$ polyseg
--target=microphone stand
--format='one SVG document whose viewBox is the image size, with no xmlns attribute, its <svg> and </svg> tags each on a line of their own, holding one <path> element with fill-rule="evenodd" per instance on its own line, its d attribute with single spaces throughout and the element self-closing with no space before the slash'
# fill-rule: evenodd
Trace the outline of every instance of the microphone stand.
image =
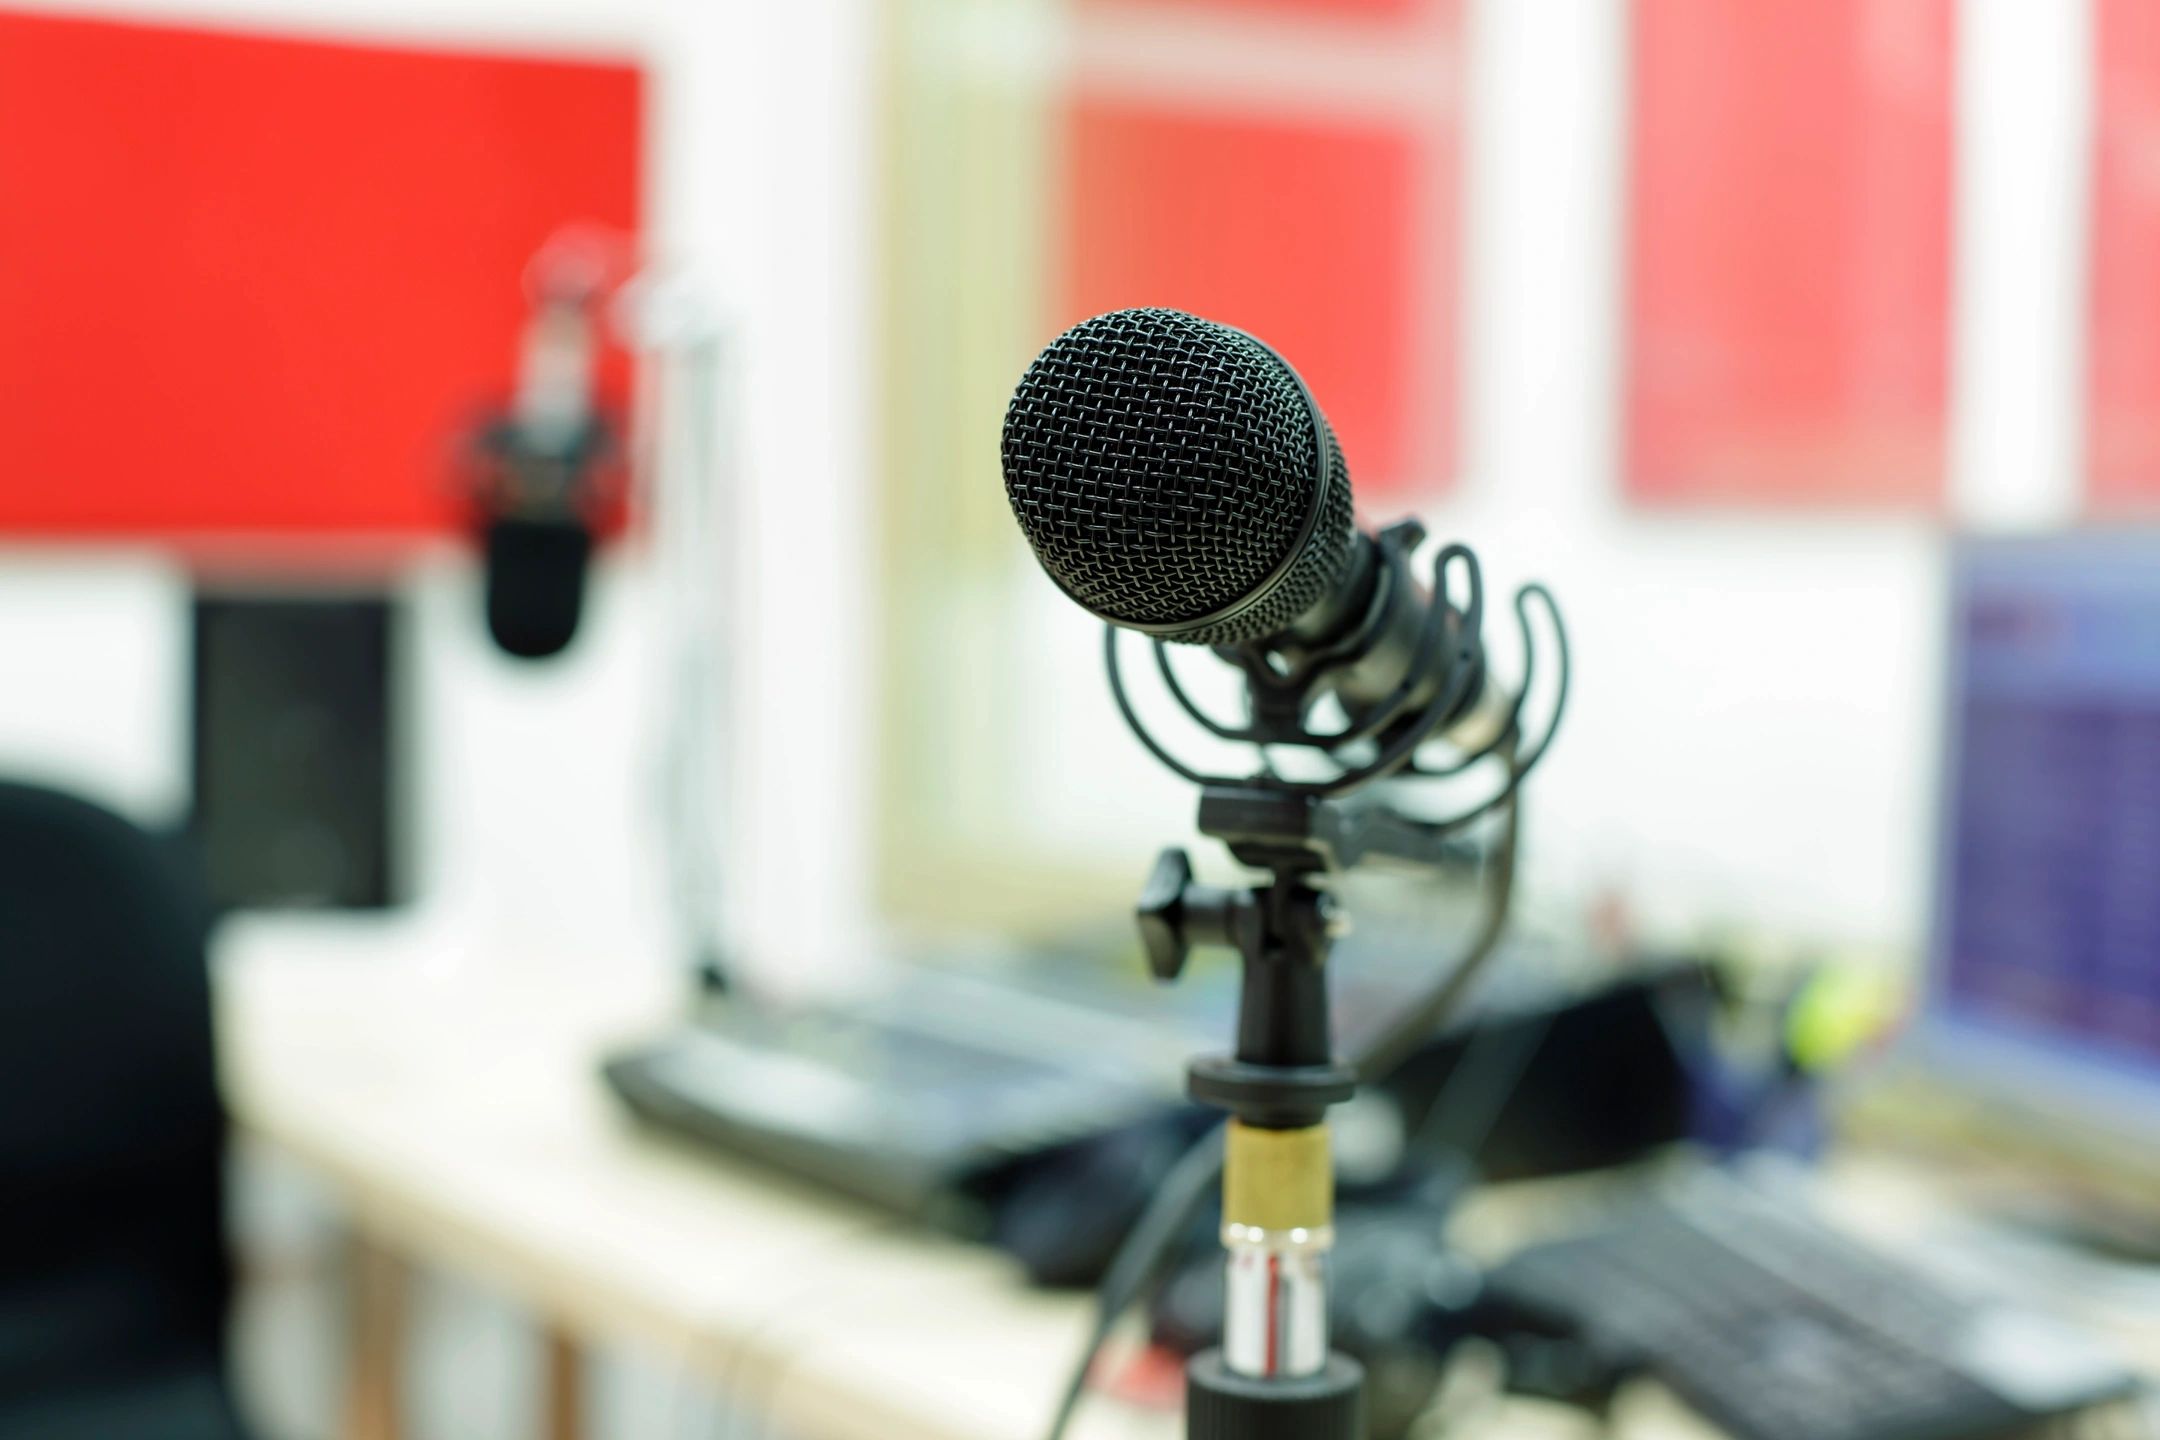
<svg viewBox="0 0 2160 1440">
<path fill-rule="evenodd" d="M 1194 944 L 1228 945 L 1238 951 L 1244 964 L 1234 1053 L 1195 1059 L 1187 1075 L 1193 1098 L 1228 1110 L 1222 1181 L 1222 1239 L 1226 1252 L 1223 1344 L 1194 1357 L 1188 1366 L 1187 1435 L 1196 1440 L 1364 1440 L 1364 1369 L 1329 1346 L 1326 1257 L 1332 1245 L 1333 1177 L 1325 1112 L 1354 1094 L 1357 1075 L 1331 1054 L 1326 963 L 1343 921 L 1334 898 L 1315 880 L 1373 855 L 1422 866 L 1437 863 L 1447 842 L 1379 804 L 1230 785 L 1204 787 L 1198 825 L 1202 833 L 1225 842 L 1239 861 L 1269 874 L 1267 882 L 1243 890 L 1197 884 L 1183 850 L 1160 854 L 1136 910 L 1151 969 L 1159 980 L 1176 980 Z"/>
<path fill-rule="evenodd" d="M 1419 746 L 1467 719 L 1485 686 L 1480 568 L 1467 546 L 1445 545 L 1434 558 L 1430 601 L 1420 601 L 1409 568 L 1425 529 L 1406 519 L 1375 535 L 1380 570 L 1365 612 L 1346 636 L 1310 653 L 1218 646 L 1215 653 L 1244 669 L 1252 711 L 1243 728 L 1213 721 L 1180 686 L 1161 637 L 1153 642 L 1163 685 L 1193 723 L 1224 741 L 1314 748 L 1337 760 L 1336 776 L 1319 782 L 1206 774 L 1184 763 L 1155 738 L 1125 691 L 1114 623 L 1105 629 L 1105 670 L 1116 706 L 1135 737 L 1166 768 L 1201 788 L 1198 828 L 1269 879 L 1244 889 L 1197 885 L 1184 851 L 1162 851 L 1135 910 L 1151 969 L 1160 981 L 1177 979 L 1194 944 L 1226 945 L 1240 954 L 1243 971 L 1234 1052 L 1193 1061 L 1187 1076 L 1193 1098 L 1230 1111 L 1222 1148 L 1222 1239 L 1226 1252 L 1223 1342 L 1188 1364 L 1187 1433 L 1191 1440 L 1364 1440 L 1363 1367 L 1328 1344 L 1327 1256 L 1332 1246 L 1333 1184 L 1326 1112 L 1415 1050 L 1456 1005 L 1496 944 L 1511 894 L 1519 789 L 1556 735 L 1567 701 L 1569 666 L 1565 628 L 1552 595 L 1538 583 L 1518 588 L 1513 607 L 1523 640 L 1522 682 L 1487 740 L 1435 769 L 1420 762 Z M 1349 1066 L 1332 1054 L 1326 961 L 1344 924 L 1324 879 L 1370 858 L 1438 870 L 1459 855 L 1463 828 L 1490 814 L 1502 820 L 1495 887 L 1486 921 L 1463 964 L 1391 1020 L 1384 1034 Z M 1384 779 L 1446 779 L 1487 760 L 1499 760 L 1507 777 L 1497 793 L 1443 820 L 1405 815 L 1386 804 Z M 1315 734 L 1305 723 L 1313 700 L 1350 667 L 1391 646 L 1405 661 L 1403 678 L 1340 730 Z M 1550 716 L 1539 738 L 1525 749 L 1522 722 L 1536 648 L 1528 606 L 1545 609 L 1558 659 Z M 1124 1296 L 1106 1287 L 1094 1345 L 1098 1348 Z M 1061 1437 L 1086 1379 L 1083 1366 L 1051 1428 Z M 1446 598 L 1451 564 L 1466 572 L 1466 597 L 1459 610 Z"/>
</svg>

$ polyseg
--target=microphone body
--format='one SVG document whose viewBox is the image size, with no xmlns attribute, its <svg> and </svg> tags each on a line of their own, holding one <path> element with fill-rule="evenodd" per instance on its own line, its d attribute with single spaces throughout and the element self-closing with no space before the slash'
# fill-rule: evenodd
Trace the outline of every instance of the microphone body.
<svg viewBox="0 0 2160 1440">
<path fill-rule="evenodd" d="M 581 622 L 591 558 L 595 547 L 596 500 L 592 477 L 611 447 L 605 428 L 594 418 L 577 434 L 545 439 L 513 419 L 494 425 L 480 444 L 484 477 L 477 496 L 485 578 L 485 618 L 491 637 L 503 652 L 525 661 L 549 658 L 569 647 Z"/>
<path fill-rule="evenodd" d="M 483 539 L 485 578 L 485 614 L 490 636 L 505 653 L 521 659 L 545 659 L 566 650 L 581 621 L 593 541 L 592 532 L 580 523 L 499 516 L 488 522 Z"/>
<path fill-rule="evenodd" d="M 508 414 L 487 429 L 479 444 L 480 481 L 476 496 L 485 570 L 485 614 L 489 632 L 500 649 L 519 660 L 547 659 L 564 651 L 573 640 L 581 620 L 601 498 L 598 475 L 613 449 L 596 394 L 600 336 L 593 306 L 598 293 L 581 283 L 558 285 L 540 299 L 525 327 L 516 396 Z"/>
<path fill-rule="evenodd" d="M 1231 327 L 1168 309 L 1116 311 L 1081 323 L 1051 342 L 1025 372 L 1008 407 L 1001 449 L 1008 499 L 1044 571 L 1077 603 L 1108 622 L 1167 641 L 1202 644 L 1291 667 L 1333 656 L 1324 682 L 1354 726 L 1382 705 L 1415 716 L 1453 681 L 1459 645 L 1419 653 L 1434 598 L 1354 517 L 1348 468 L 1332 429 L 1297 372 L 1262 342 Z M 1466 685 L 1452 723 L 1478 703 L 1483 676 Z M 1448 636 L 1458 635 L 1462 617 L 1450 607 L 1442 623 Z"/>
</svg>

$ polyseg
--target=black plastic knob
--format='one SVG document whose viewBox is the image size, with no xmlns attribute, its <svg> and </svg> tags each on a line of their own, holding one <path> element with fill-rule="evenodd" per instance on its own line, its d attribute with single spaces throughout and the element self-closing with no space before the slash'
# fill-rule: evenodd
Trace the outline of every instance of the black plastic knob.
<svg viewBox="0 0 2160 1440">
<path fill-rule="evenodd" d="M 1189 857 L 1181 848 L 1171 847 L 1160 852 L 1144 885 L 1135 914 L 1151 973 L 1160 981 L 1174 981 L 1182 972 L 1192 947 L 1184 926 L 1185 895 L 1193 877 Z"/>
</svg>

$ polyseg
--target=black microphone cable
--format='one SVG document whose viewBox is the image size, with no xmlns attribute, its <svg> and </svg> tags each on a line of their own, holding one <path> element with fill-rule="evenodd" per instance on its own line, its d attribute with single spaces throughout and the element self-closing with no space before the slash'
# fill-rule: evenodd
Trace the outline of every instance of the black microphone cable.
<svg viewBox="0 0 2160 1440">
<path fill-rule="evenodd" d="M 1064 1391 L 1048 1432 L 1048 1440 L 1062 1440 L 1084 1397 L 1089 1378 L 1118 1321 L 1133 1306 L 1147 1298 L 1161 1282 L 1177 1243 L 1217 1187 L 1224 1161 L 1224 1129 L 1220 1123 L 1192 1145 L 1168 1173 L 1117 1252 L 1098 1289 L 1094 1326 Z"/>
</svg>

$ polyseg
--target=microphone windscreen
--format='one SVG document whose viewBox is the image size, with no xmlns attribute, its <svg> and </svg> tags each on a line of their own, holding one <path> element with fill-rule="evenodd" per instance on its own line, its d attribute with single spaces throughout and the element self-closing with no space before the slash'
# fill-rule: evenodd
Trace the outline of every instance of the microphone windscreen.
<svg viewBox="0 0 2160 1440">
<path fill-rule="evenodd" d="M 1348 473 L 1335 438 L 1294 372 L 1269 348 L 1239 330 L 1174 310 L 1134 308 L 1086 320 L 1052 341 L 1026 370 L 1008 407 L 1000 446 L 1008 500 L 1042 566 L 1071 597 L 1105 619 L 1189 643 L 1230 644 L 1277 634 L 1329 592 L 1349 567 L 1354 520 Z"/>
<path fill-rule="evenodd" d="M 575 522 L 498 518 L 489 521 L 485 531 L 486 615 L 491 636 L 505 652 L 523 659 L 541 659 L 556 655 L 569 645 L 579 624 L 593 539 L 590 530 Z"/>
</svg>

